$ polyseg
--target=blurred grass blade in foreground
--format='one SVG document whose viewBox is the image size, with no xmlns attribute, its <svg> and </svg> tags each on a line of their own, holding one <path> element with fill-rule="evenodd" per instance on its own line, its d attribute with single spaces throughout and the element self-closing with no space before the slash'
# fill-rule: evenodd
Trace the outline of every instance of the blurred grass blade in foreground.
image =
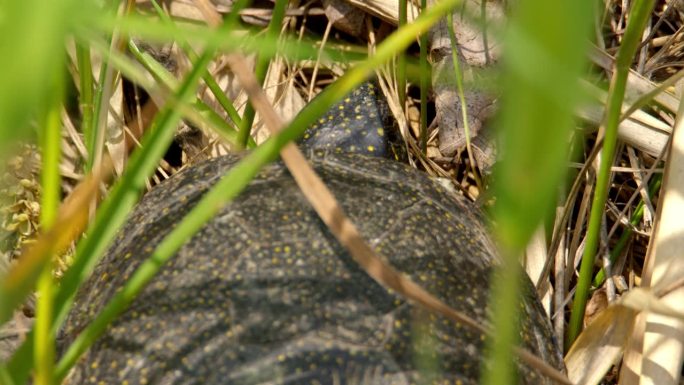
<svg viewBox="0 0 684 385">
<path fill-rule="evenodd" d="M 497 200 L 494 210 L 497 224 L 495 231 L 505 261 L 494 281 L 491 295 L 494 337 L 486 343 L 493 367 L 483 373 L 483 384 L 515 383 L 511 350 L 518 332 L 517 316 L 520 266 L 517 259 L 540 221 L 547 215 L 557 193 L 557 187 L 564 174 L 569 134 L 574 125 L 573 114 L 580 100 L 579 76 L 586 65 L 586 53 L 592 17 L 593 1 L 564 1 L 527 0 L 517 2 L 505 35 L 502 109 L 498 126 L 502 139 L 502 159 L 495 173 L 494 187 Z"/>
<path fill-rule="evenodd" d="M 86 6 L 73 7 L 80 3 L 72 0 L 51 1 L 28 0 L 24 1 L 3 1 L 0 5 L 0 55 L 5 59 L 0 62 L 0 126 L 0 159 L 4 158 L 12 148 L 12 142 L 33 136 L 28 124 L 37 117 L 37 109 L 46 94 L 50 94 L 54 69 L 63 66 L 65 40 L 71 25 L 79 20 L 90 8 Z"/>
</svg>

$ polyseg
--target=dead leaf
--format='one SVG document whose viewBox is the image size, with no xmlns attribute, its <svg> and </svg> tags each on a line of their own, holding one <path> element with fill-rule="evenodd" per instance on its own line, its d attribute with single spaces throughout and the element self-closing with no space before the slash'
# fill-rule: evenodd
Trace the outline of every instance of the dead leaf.
<svg viewBox="0 0 684 385">
<path fill-rule="evenodd" d="M 570 381 L 575 384 L 598 384 L 611 367 L 617 362 L 621 356 L 627 336 L 631 329 L 637 311 L 624 306 L 615 305 L 609 307 L 595 317 L 588 327 L 584 329 L 572 346 L 566 356 L 565 361 Z"/>
<path fill-rule="evenodd" d="M 642 287 L 651 291 L 636 292 L 629 297 L 636 297 L 642 294 L 656 293 L 667 288 L 669 292 L 662 298 L 655 300 L 653 295 L 643 295 L 639 304 L 649 306 L 650 313 L 639 314 L 631 336 L 620 375 L 620 384 L 643 384 L 674 385 L 679 383 L 684 349 L 684 321 L 679 310 L 684 302 L 684 287 L 670 288 L 684 276 L 684 260 L 681 256 L 681 252 L 684 248 L 684 224 L 681 220 L 681 214 L 684 210 L 684 201 L 681 196 L 684 189 L 684 127 L 682 117 L 684 113 L 684 103 L 680 102 L 670 149 L 665 171 L 657 222 L 647 255 L 643 277 Z"/>
</svg>

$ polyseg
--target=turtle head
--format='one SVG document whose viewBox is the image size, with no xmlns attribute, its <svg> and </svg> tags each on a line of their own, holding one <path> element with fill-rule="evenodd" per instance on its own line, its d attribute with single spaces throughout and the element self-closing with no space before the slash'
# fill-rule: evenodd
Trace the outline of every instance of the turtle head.
<svg viewBox="0 0 684 385">
<path fill-rule="evenodd" d="M 361 153 L 370 156 L 390 158 L 395 157 L 392 150 L 391 135 L 392 126 L 390 122 L 389 109 L 378 88 L 370 82 L 366 82 L 355 89 L 339 102 L 335 104 L 314 124 L 307 129 L 299 143 L 305 150 L 324 149 L 339 152 Z"/>
</svg>

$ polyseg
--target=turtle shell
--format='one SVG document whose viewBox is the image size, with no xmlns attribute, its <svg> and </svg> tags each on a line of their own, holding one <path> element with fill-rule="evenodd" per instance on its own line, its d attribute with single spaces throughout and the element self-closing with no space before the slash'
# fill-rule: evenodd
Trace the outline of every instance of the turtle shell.
<svg viewBox="0 0 684 385">
<path fill-rule="evenodd" d="M 117 319 L 72 370 L 68 383 L 141 384 L 401 384 L 424 383 L 477 384 L 482 361 L 483 334 L 421 309 L 377 283 L 355 263 L 313 211 L 283 164 L 267 165 L 235 201 L 226 206 L 169 261 L 124 314 Z M 486 323 L 488 288 L 496 256 L 481 215 L 460 198 L 419 172 L 397 162 L 354 154 L 315 151 L 308 155 L 312 164 L 371 247 L 395 267 L 450 306 Z M 80 293 L 65 327 L 68 342 L 85 326 L 168 233 L 207 191 L 241 157 L 226 156 L 186 169 L 155 188 L 144 197 Z M 528 278 L 521 301 L 521 345 L 562 371 L 562 358 L 552 336 L 550 324 L 533 291 Z M 523 384 L 545 384 L 546 378 L 519 363 Z"/>
</svg>

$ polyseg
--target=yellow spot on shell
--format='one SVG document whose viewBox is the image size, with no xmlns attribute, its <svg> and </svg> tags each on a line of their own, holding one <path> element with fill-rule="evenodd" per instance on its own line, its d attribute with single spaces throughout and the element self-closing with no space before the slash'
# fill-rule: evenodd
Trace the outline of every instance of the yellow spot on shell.
<svg viewBox="0 0 684 385">
<path fill-rule="evenodd" d="M 367 148 L 368 151 L 370 152 L 374 152 L 375 150 L 374 146 L 370 145 Z"/>
</svg>

